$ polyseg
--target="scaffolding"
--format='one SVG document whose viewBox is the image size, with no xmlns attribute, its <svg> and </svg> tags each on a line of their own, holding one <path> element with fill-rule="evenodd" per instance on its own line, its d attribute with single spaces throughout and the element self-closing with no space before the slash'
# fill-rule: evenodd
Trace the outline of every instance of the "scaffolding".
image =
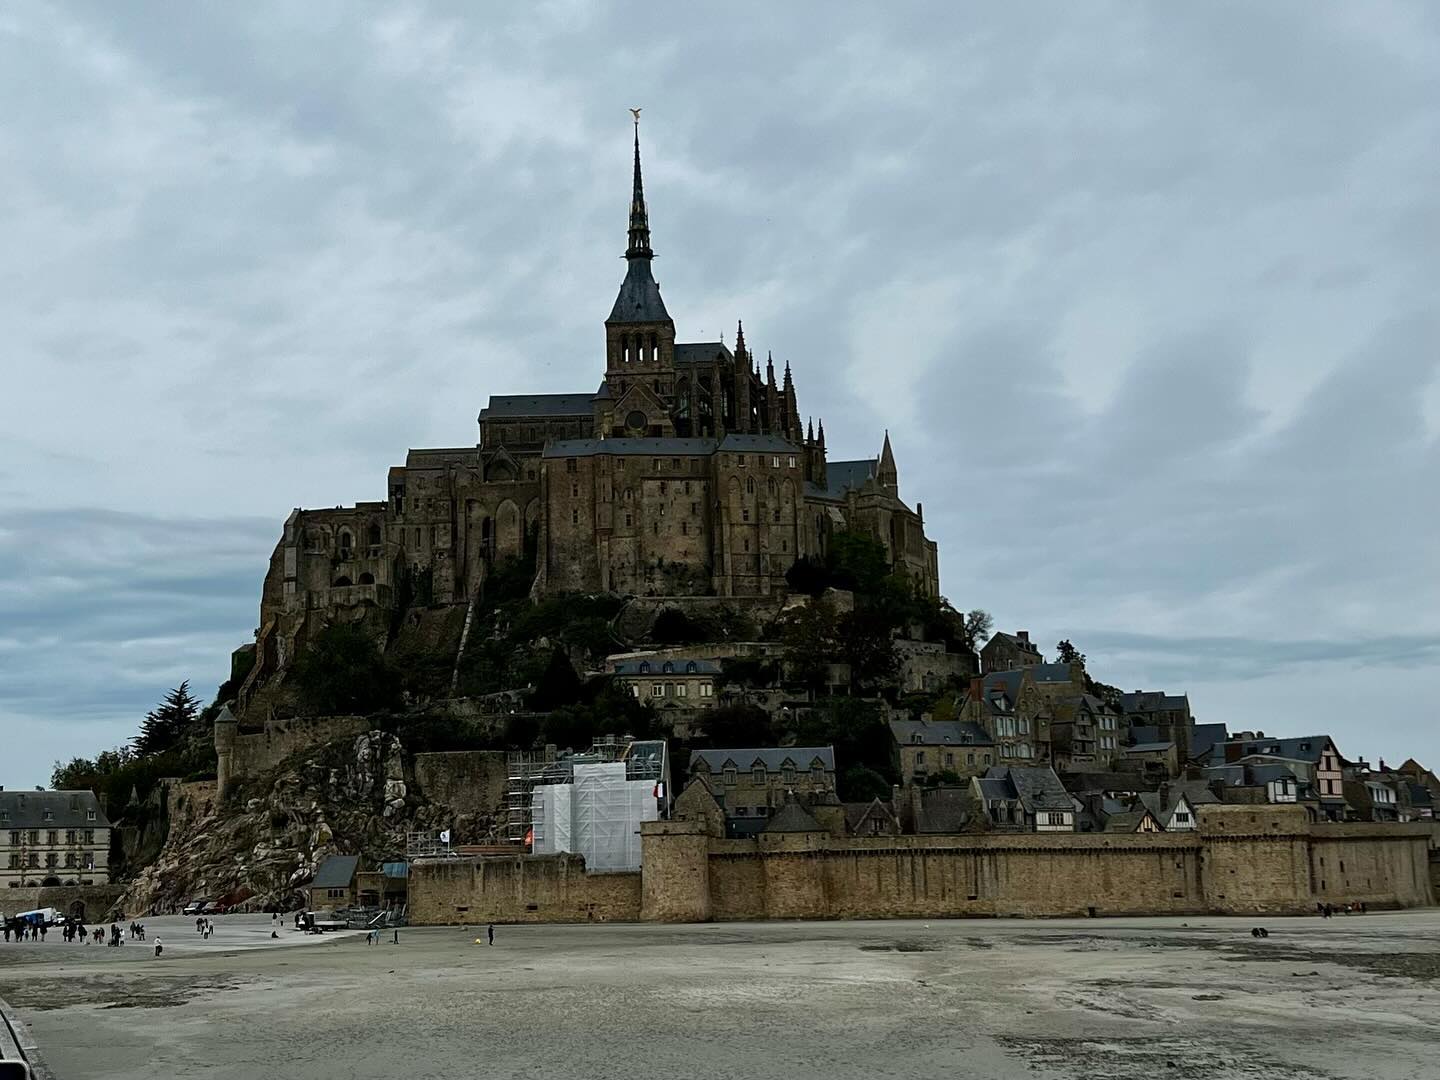
<svg viewBox="0 0 1440 1080">
<path fill-rule="evenodd" d="M 670 805 L 668 745 L 665 740 L 635 740 L 604 736 L 584 753 L 558 753 L 552 745 L 541 752 L 508 754 L 506 836 L 511 842 L 530 842 L 533 853 L 579 852 L 585 854 L 590 869 L 633 869 L 639 867 L 639 821 L 668 817 Z"/>
</svg>

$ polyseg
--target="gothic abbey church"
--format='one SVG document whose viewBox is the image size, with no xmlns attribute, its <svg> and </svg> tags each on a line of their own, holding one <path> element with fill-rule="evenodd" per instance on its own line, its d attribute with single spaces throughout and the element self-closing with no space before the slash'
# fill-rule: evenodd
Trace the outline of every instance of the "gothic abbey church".
<svg viewBox="0 0 1440 1080">
<path fill-rule="evenodd" d="M 497 564 L 534 556 L 536 597 L 576 591 L 645 595 L 771 596 L 786 591 L 786 571 L 800 555 L 823 556 L 829 535 L 844 529 L 864 531 L 884 542 L 893 562 L 930 594 L 938 592 L 937 548 L 924 534 L 922 512 L 901 502 L 897 469 L 887 434 L 878 457 L 827 462 L 824 428 L 803 426 L 789 364 L 779 380 L 769 357 L 762 368 L 737 331 L 733 351 L 722 342 L 676 342 L 676 329 L 652 274 L 651 235 L 643 190 L 637 125 L 626 275 L 604 325 L 605 370 L 597 390 L 583 393 L 493 396 L 479 413 L 477 445 L 409 451 L 404 465 L 390 468 L 386 501 L 290 513 L 266 575 L 256 644 L 260 669 L 284 666 L 298 639 L 346 609 L 402 604 L 405 580 L 411 597 L 433 605 L 468 603 Z"/>
</svg>

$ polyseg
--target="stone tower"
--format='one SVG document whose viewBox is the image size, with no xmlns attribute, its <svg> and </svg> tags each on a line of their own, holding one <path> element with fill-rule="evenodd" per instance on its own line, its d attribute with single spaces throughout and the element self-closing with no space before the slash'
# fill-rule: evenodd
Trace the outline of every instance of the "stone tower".
<svg viewBox="0 0 1440 1080">
<path fill-rule="evenodd" d="M 213 721 L 214 742 L 217 758 L 217 801 L 224 798 L 231 779 L 233 768 L 233 753 L 239 723 L 227 703 Z"/>
<path fill-rule="evenodd" d="M 614 420 L 620 434 L 645 436 L 673 434 L 668 407 L 674 393 L 675 365 L 675 329 L 652 273 L 653 254 L 643 189 L 637 119 L 635 126 L 633 187 L 629 219 L 626 275 L 606 324 L 606 382 L 615 403 Z"/>
</svg>

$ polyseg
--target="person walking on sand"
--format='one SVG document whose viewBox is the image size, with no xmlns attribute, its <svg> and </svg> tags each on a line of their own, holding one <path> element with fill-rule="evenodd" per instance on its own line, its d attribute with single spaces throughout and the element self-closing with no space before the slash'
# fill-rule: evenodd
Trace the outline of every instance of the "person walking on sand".
<svg viewBox="0 0 1440 1080">
<path fill-rule="evenodd" d="M 159 957 L 163 950 L 162 941 L 158 936 L 154 944 L 154 953 L 155 957 Z"/>
<path fill-rule="evenodd" d="M 488 945 L 493 946 L 494 944 L 494 940 L 495 932 L 493 923 L 488 925 Z"/>
</svg>

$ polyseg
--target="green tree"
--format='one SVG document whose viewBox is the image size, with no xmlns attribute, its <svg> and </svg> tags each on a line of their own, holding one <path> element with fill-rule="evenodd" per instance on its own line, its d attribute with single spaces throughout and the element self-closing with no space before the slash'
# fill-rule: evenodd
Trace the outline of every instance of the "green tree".
<svg viewBox="0 0 1440 1080">
<path fill-rule="evenodd" d="M 1068 664 L 1077 662 L 1084 665 L 1086 657 L 1066 638 L 1058 642 L 1056 647 L 1057 651 L 1058 662 Z"/>
<path fill-rule="evenodd" d="M 891 575 L 891 567 L 884 546 L 879 540 L 859 532 L 845 530 L 833 534 L 827 552 L 827 566 L 834 585 L 839 588 L 847 589 L 863 594 L 874 594 L 881 588 L 881 583 Z"/>
<path fill-rule="evenodd" d="M 834 604 L 827 598 L 817 598 L 790 613 L 781 634 L 791 678 L 808 689 L 819 692 L 826 685 L 829 667 L 837 654 L 837 622 Z"/>
<path fill-rule="evenodd" d="M 847 802 L 866 802 L 876 798 L 888 801 L 893 793 L 891 783 L 881 773 L 862 765 L 849 767 L 839 776 L 837 784 L 839 797 Z"/>
<path fill-rule="evenodd" d="M 973 609 L 964 616 L 964 641 L 967 648 L 977 652 L 990 636 L 993 628 L 993 619 L 989 613 L 981 609 Z"/>
<path fill-rule="evenodd" d="M 655 619 L 651 631 L 651 636 L 655 642 L 665 644 L 688 644 L 703 640 L 706 634 L 680 609 L 667 607 L 660 612 Z"/>
<path fill-rule="evenodd" d="M 378 712 L 392 707 L 397 701 L 397 683 L 374 639 L 358 624 L 337 623 L 326 626 L 294 662 L 293 676 L 305 707 L 313 715 Z"/>
<path fill-rule="evenodd" d="M 582 683 L 569 659 L 562 649 L 553 649 L 543 674 L 536 679 L 535 688 L 530 697 L 530 707 L 538 711 L 546 711 L 579 703 L 582 695 Z"/>
<path fill-rule="evenodd" d="M 731 704 L 717 707 L 706 714 L 705 723 L 705 738 L 696 741 L 709 746 L 725 748 L 770 746 L 775 742 L 775 733 L 770 718 L 766 712 L 757 706 L 745 704 Z"/>
<path fill-rule="evenodd" d="M 139 733 L 133 740 L 136 753 L 141 757 L 157 755 L 178 746 L 197 732 L 201 703 L 191 695 L 187 680 L 169 692 L 162 703 L 148 713 L 141 723 Z"/>
<path fill-rule="evenodd" d="M 891 680 L 898 669 L 898 659 L 894 646 L 891 621 L 882 610 L 858 607 L 839 619 L 835 644 L 838 648 L 838 657 L 850 666 L 852 682 L 866 689 L 872 689 Z"/>
</svg>

